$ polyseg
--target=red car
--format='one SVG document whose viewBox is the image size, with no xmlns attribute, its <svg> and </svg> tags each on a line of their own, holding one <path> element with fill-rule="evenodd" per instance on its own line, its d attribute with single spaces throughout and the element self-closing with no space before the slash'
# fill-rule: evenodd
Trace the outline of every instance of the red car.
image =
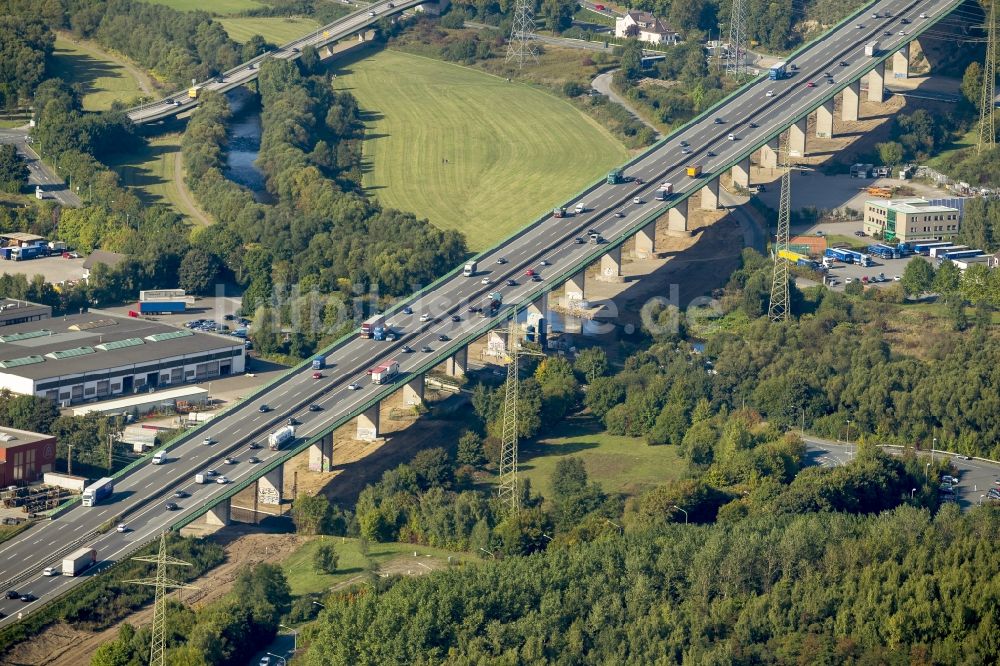
<svg viewBox="0 0 1000 666">
<path fill-rule="evenodd" d="M 816 87 L 816 84 L 813 82 L 809 82 L 805 85 L 807 85 L 807 87 L 812 88 Z"/>
<path fill-rule="evenodd" d="M 525 275 L 529 277 L 530 277 L 534 276 L 535 272 L 531 269 L 529 269 L 525 271 Z"/>
<path fill-rule="evenodd" d="M 607 8 L 602 4 L 595 4 L 594 8 L 598 11 L 603 11 Z"/>
<path fill-rule="evenodd" d="M 312 373 L 312 378 L 315 379 L 321 379 L 323 376 L 321 372 L 317 371 L 316 371 Z"/>
</svg>

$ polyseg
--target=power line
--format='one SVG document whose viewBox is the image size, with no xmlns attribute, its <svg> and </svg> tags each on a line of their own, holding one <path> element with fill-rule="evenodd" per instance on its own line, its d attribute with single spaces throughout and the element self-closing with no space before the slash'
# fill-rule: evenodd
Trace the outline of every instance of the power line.
<svg viewBox="0 0 1000 666">
<path fill-rule="evenodd" d="M 510 318 L 508 330 L 506 364 L 507 372 L 503 410 L 502 436 L 498 494 L 501 504 L 516 512 L 520 509 L 520 493 L 518 481 L 518 419 L 519 357 L 527 355 L 544 356 L 543 353 L 521 348 L 518 339 L 515 314 Z"/>
<path fill-rule="evenodd" d="M 726 74 L 740 80 L 748 73 L 747 59 L 748 47 L 748 0 L 733 0 L 731 18 L 729 29 L 729 42 L 726 61 Z"/>
<path fill-rule="evenodd" d="M 976 152 L 980 153 L 985 149 L 995 148 L 996 134 L 994 115 L 996 91 L 996 0 L 990 6 L 987 35 L 988 35 L 985 63 L 983 70 L 983 84 L 980 110 L 979 137 Z"/>
<path fill-rule="evenodd" d="M 782 255 L 782 251 L 787 251 L 789 243 L 790 211 L 790 176 L 791 170 L 787 144 L 788 140 L 783 133 L 779 139 L 778 156 L 782 160 L 784 167 L 782 174 L 776 240 L 774 247 L 774 263 L 772 284 L 769 303 L 769 317 L 772 322 L 778 322 L 787 321 L 789 313 L 789 290 L 788 285 L 789 273 L 788 268 L 789 260 Z"/>
<path fill-rule="evenodd" d="M 154 611 L 150 652 L 149 666 L 165 666 L 165 595 L 168 588 L 198 589 L 193 586 L 166 578 L 166 569 L 167 565 L 178 566 L 192 566 L 190 563 L 168 556 L 166 544 L 166 530 L 160 536 L 159 550 L 156 556 L 144 556 L 131 558 L 136 561 L 155 563 L 156 567 L 155 577 L 129 580 L 123 582 L 154 587 L 155 591 Z"/>
</svg>

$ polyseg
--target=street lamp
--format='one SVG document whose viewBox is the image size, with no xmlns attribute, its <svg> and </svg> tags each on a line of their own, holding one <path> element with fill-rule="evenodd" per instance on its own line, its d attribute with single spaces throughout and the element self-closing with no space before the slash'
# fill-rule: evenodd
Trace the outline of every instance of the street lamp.
<svg viewBox="0 0 1000 666">
<path fill-rule="evenodd" d="M 293 636 L 293 653 L 297 651 L 297 637 L 298 631 L 279 622 L 279 626 L 287 629 L 292 632 Z"/>
<path fill-rule="evenodd" d="M 851 421 L 846 419 L 847 431 L 846 436 L 847 444 L 850 448 L 851 445 L 850 436 L 850 429 Z M 851 446 L 851 455 L 853 456 L 854 452 Z"/>
<path fill-rule="evenodd" d="M 287 662 L 285 658 L 285 657 L 272 653 L 268 652 L 266 654 L 269 656 L 271 656 L 281 660 L 282 666 L 286 666 Z"/>
<path fill-rule="evenodd" d="M 913 499 L 916 488 L 912 488 L 914 489 L 911 489 L 911 500 Z"/>
<path fill-rule="evenodd" d="M 936 448 L 937 444 L 937 439 L 935 436 L 933 439 L 931 453 L 931 461 L 934 462 L 934 452 Z"/>
<path fill-rule="evenodd" d="M 542 533 L 542 536 L 551 542 L 553 540 L 552 537 L 545 533 Z"/>
<path fill-rule="evenodd" d="M 685 516 L 685 524 L 688 524 L 688 511 L 676 505 L 673 505 L 672 508 L 683 512 Z"/>
<path fill-rule="evenodd" d="M 623 531 L 624 531 L 622 526 L 607 518 L 605 518 L 605 521 L 610 524 L 619 529 L 623 536 Z"/>
<path fill-rule="evenodd" d="M 984 493 L 979 496 L 978 506 L 982 506 L 982 503 L 985 497 Z"/>
<path fill-rule="evenodd" d="M 496 559 L 495 554 L 492 552 L 480 547 L 479 550 L 490 555 L 494 560 Z"/>
<path fill-rule="evenodd" d="M 321 603 L 314 600 L 311 603 L 325 609 L 325 605 Z"/>
<path fill-rule="evenodd" d="M 926 463 L 925 468 L 925 481 L 929 481 L 929 469 L 931 465 L 931 463 Z"/>
</svg>

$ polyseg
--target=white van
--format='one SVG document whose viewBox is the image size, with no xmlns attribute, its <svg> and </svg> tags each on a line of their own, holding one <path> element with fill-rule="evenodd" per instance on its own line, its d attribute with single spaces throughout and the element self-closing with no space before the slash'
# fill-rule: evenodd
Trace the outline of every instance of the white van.
<svg viewBox="0 0 1000 666">
<path fill-rule="evenodd" d="M 155 453 L 151 461 L 153 465 L 158 465 L 164 463 L 166 459 L 166 454 L 162 451 Z"/>
<path fill-rule="evenodd" d="M 575 210 L 576 214 L 579 214 L 585 212 L 586 208 L 585 204 L 583 203 L 579 203 L 575 206 Z"/>
</svg>

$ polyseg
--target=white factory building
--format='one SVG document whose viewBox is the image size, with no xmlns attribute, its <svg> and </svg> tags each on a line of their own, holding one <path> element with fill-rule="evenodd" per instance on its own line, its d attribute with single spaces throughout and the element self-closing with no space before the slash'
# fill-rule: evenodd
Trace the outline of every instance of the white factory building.
<svg viewBox="0 0 1000 666">
<path fill-rule="evenodd" d="M 120 317 L 101 312 L 38 320 L 0 328 L 0 388 L 24 395 L 35 395 L 55 400 L 62 406 L 129 396 L 140 393 L 244 372 L 246 360 L 243 340 L 235 337 L 180 329 L 143 319 Z"/>
</svg>

